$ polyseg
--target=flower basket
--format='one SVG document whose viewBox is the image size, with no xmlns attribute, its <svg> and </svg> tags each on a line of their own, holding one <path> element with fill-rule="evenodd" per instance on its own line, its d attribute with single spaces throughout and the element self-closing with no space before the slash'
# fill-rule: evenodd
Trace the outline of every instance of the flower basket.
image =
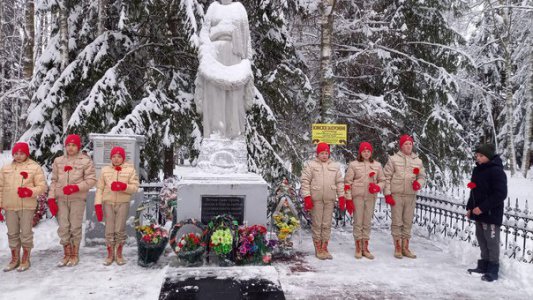
<svg viewBox="0 0 533 300">
<path fill-rule="evenodd" d="M 271 254 L 275 241 L 268 241 L 266 238 L 267 229 L 261 225 L 254 225 L 249 227 L 245 226 L 239 227 L 239 237 L 236 255 L 237 264 L 243 265 L 246 264 L 270 264 L 271 260 Z"/>
<path fill-rule="evenodd" d="M 213 254 L 216 262 L 217 263 L 222 266 L 230 266 L 235 264 L 235 250 L 238 239 L 237 235 L 238 223 L 232 216 L 224 214 L 214 217 L 208 224 L 208 228 L 207 241 L 209 241 L 209 254 Z"/>
<path fill-rule="evenodd" d="M 138 248 L 138 263 L 140 266 L 147 267 L 154 265 L 158 261 L 160 257 L 163 253 L 166 246 L 168 242 L 168 234 L 166 230 L 162 228 L 157 225 L 152 224 L 150 225 L 140 226 L 136 227 L 136 236 Z"/>
<path fill-rule="evenodd" d="M 206 232 L 205 225 L 195 219 L 189 219 L 175 224 L 171 232 L 169 244 L 176 255 L 180 264 L 187 267 L 198 266 L 202 265 L 206 250 L 205 236 Z M 192 227 L 192 230 L 186 231 L 187 227 Z"/>
</svg>

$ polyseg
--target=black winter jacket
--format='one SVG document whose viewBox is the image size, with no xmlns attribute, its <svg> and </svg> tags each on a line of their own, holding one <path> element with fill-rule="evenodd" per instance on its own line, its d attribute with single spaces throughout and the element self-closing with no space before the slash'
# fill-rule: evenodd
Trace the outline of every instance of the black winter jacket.
<svg viewBox="0 0 533 300">
<path fill-rule="evenodd" d="M 501 158 L 497 154 L 492 160 L 484 164 L 477 164 L 472 173 L 471 181 L 475 183 L 476 187 L 471 190 L 469 199 L 467 205 L 467 210 L 472 210 L 478 206 L 483 213 L 479 215 L 470 214 L 471 219 L 489 224 L 502 225 L 505 200 L 507 196 L 507 178 L 504 172 Z"/>
</svg>

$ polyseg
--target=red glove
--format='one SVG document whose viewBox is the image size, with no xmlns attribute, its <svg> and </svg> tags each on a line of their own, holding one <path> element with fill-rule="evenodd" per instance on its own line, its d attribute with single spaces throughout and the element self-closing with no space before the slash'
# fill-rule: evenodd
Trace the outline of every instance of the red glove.
<svg viewBox="0 0 533 300">
<path fill-rule="evenodd" d="M 111 190 L 114 191 L 122 191 L 126 190 L 127 186 L 127 184 L 119 181 L 113 181 L 111 185 Z"/>
<path fill-rule="evenodd" d="M 351 186 L 349 185 L 344 185 L 344 190 L 345 192 L 351 189 Z"/>
<path fill-rule="evenodd" d="M 66 195 L 71 195 L 71 194 L 79 192 L 79 188 L 78 185 L 68 185 L 63 188 L 63 193 Z"/>
<path fill-rule="evenodd" d="M 380 186 L 374 183 L 369 183 L 369 189 L 368 187 L 369 193 L 374 194 L 375 194 L 381 191 L 380 187 L 378 187 Z"/>
<path fill-rule="evenodd" d="M 395 205 L 395 201 L 392 196 L 393 195 L 385 195 L 385 202 L 390 205 L 393 206 Z"/>
<path fill-rule="evenodd" d="M 346 208 L 347 212 L 351 215 L 353 215 L 353 213 L 355 210 L 355 206 L 353 200 L 347 200 L 346 203 Z"/>
<path fill-rule="evenodd" d="M 101 222 L 102 222 L 103 218 L 103 214 L 102 205 L 100 204 L 96 204 L 95 207 L 95 211 L 97 218 L 98 221 Z"/>
<path fill-rule="evenodd" d="M 29 188 L 23 187 L 18 187 L 18 191 L 17 192 L 19 197 L 22 198 L 28 198 L 32 196 L 33 194 L 33 193 Z"/>
<path fill-rule="evenodd" d="M 1 212 L 2 208 L 0 208 L 0 222 L 4 222 L 5 220 L 3 214 Z"/>
<path fill-rule="evenodd" d="M 414 182 L 413 180 L 412 187 L 414 191 L 417 191 L 421 189 L 421 186 L 419 182 L 415 180 Z"/>
<path fill-rule="evenodd" d="M 56 215 L 58 211 L 58 207 L 56 202 L 54 198 L 49 198 L 47 202 L 48 204 L 48 206 L 52 215 L 52 216 L 56 216 Z"/>
<path fill-rule="evenodd" d="M 346 202 L 344 196 L 340 196 L 342 197 L 339 197 L 339 209 L 342 211 L 346 210 Z"/>
<path fill-rule="evenodd" d="M 312 196 L 306 196 L 304 199 L 304 208 L 306 211 L 310 211 L 313 207 L 313 203 L 311 197 Z"/>
</svg>

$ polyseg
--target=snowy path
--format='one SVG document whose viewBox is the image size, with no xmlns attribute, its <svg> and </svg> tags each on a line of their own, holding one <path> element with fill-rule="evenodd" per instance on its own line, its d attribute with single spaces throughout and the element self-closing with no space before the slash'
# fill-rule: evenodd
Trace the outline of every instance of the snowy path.
<svg viewBox="0 0 533 300">
<path fill-rule="evenodd" d="M 478 250 L 462 243 L 447 243 L 431 241 L 421 237 L 413 238 L 412 248 L 420 258 L 413 260 L 407 259 L 397 260 L 392 255 L 392 244 L 388 230 L 374 230 L 370 248 L 376 257 L 373 262 L 365 259 L 357 260 L 353 257 L 354 246 L 351 232 L 337 230 L 333 235 L 330 249 L 335 259 L 328 261 L 320 261 L 313 256 L 312 244 L 308 233 L 302 234 L 302 243 L 296 245 L 303 254 L 301 258 L 287 263 L 278 262 L 273 265 L 279 272 L 279 279 L 287 299 L 475 299 L 533 299 L 533 266 L 508 260 L 502 265 L 502 279 L 493 283 L 482 282 L 480 278 L 469 275 L 465 271 L 477 258 Z M 175 259 L 173 254 L 162 258 L 157 269 L 144 269 L 136 265 L 136 246 L 127 247 L 125 253 L 129 263 L 122 267 L 101 265 L 104 255 L 104 248 L 82 248 L 80 265 L 74 268 L 59 268 L 55 266 L 61 254 L 56 233 L 57 226 L 53 220 L 46 220 L 35 229 L 35 248 L 32 257 L 32 268 L 25 273 L 12 272 L 0 274 L 0 299 L 65 299 L 75 296 L 80 299 L 157 299 L 165 273 L 168 269 L 167 263 Z M 1 267 L 8 262 L 8 249 L 5 223 L 0 223 L 0 263 Z"/>
</svg>

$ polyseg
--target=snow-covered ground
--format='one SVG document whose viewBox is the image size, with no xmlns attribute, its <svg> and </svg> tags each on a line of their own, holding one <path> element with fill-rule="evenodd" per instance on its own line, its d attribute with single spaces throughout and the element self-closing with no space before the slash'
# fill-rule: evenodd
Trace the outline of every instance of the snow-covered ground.
<svg viewBox="0 0 533 300">
<path fill-rule="evenodd" d="M 303 254 L 288 262 L 277 262 L 273 264 L 287 299 L 477 299 L 533 299 L 533 265 L 502 258 L 501 279 L 492 283 L 482 282 L 478 276 L 469 275 L 465 269 L 474 266 L 480 251 L 466 243 L 454 241 L 431 241 L 417 234 L 412 241 L 412 248 L 418 256 L 416 260 L 406 259 L 398 260 L 392 256 L 393 249 L 389 231 L 385 229 L 374 229 L 370 246 L 377 259 L 372 261 L 365 259 L 356 260 L 353 256 L 354 252 L 353 238 L 349 229 L 334 229 L 330 246 L 334 260 L 320 261 L 314 257 L 310 235 L 307 231 L 303 231 L 301 243 L 295 239 L 295 247 Z M 31 269 L 23 273 L 16 272 L 0 273 L 0 299 L 65 299 L 73 297 L 77 299 L 156 299 L 170 262 L 175 260 L 174 254 L 168 251 L 155 268 L 146 269 L 136 265 L 136 246 L 132 245 L 125 248 L 125 256 L 129 263 L 121 267 L 114 264 L 108 267 L 101 264 L 105 255 L 103 247 L 85 247 L 81 249 L 81 263 L 73 268 L 60 268 L 55 266 L 62 253 L 56 232 L 57 228 L 56 220 L 52 219 L 43 222 L 35 228 L 35 247 L 33 252 Z M 7 264 L 9 257 L 5 223 L 0 223 L 0 264 Z"/>
</svg>

